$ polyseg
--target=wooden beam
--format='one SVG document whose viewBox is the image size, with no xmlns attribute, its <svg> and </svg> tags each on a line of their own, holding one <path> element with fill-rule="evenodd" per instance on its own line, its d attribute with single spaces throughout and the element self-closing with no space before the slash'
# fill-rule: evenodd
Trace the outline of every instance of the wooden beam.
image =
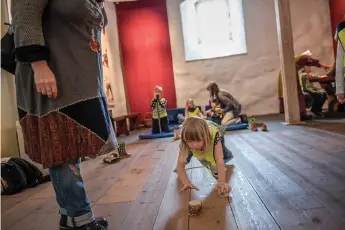
<svg viewBox="0 0 345 230">
<path fill-rule="evenodd" d="M 283 92 L 285 113 L 285 120 L 287 124 L 296 124 L 300 123 L 300 114 L 298 96 L 296 74 L 296 70 L 294 56 L 293 38 L 292 31 L 291 21 L 290 6 L 289 0 L 275 0 L 275 9 L 277 25 L 278 38 L 280 54 L 280 58 L 283 88 Z"/>
</svg>

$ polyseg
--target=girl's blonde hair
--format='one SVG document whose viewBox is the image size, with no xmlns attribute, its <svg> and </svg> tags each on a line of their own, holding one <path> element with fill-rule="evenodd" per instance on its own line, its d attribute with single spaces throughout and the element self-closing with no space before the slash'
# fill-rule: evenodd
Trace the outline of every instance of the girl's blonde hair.
<svg viewBox="0 0 345 230">
<path fill-rule="evenodd" d="M 158 91 L 158 92 L 162 93 L 163 89 L 161 86 L 157 85 L 156 87 L 155 85 L 154 92 Z"/>
<path fill-rule="evenodd" d="M 190 98 L 191 99 L 187 99 L 186 102 L 186 107 L 188 107 L 188 103 L 192 103 L 193 105 L 194 106 L 195 106 L 194 101 L 194 100 Z"/>
<path fill-rule="evenodd" d="M 203 150 L 204 151 L 208 150 L 211 146 L 211 141 L 212 139 L 207 122 L 203 119 L 198 117 L 188 117 L 184 122 L 182 127 L 181 140 L 180 151 L 180 155 L 179 160 L 185 162 L 186 159 L 188 155 L 189 151 L 191 151 L 187 143 L 189 142 L 196 141 L 203 141 L 202 151 Z"/>
</svg>

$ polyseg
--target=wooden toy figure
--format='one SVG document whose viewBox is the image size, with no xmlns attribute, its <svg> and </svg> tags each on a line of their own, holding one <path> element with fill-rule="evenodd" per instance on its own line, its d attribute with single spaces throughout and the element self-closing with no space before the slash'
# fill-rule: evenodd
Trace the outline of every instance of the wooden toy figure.
<svg viewBox="0 0 345 230">
<path fill-rule="evenodd" d="M 268 131 L 267 126 L 268 125 L 264 124 L 262 126 L 262 131 L 268 132 L 266 131 Z"/>
<path fill-rule="evenodd" d="M 198 200 L 191 200 L 189 203 L 188 209 L 190 217 L 191 216 L 199 216 L 201 214 L 202 208 L 202 201 Z"/>
</svg>

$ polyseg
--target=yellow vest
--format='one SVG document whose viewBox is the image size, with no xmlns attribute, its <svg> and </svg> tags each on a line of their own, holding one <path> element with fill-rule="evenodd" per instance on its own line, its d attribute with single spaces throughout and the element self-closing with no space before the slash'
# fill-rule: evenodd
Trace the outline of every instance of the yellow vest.
<svg viewBox="0 0 345 230">
<path fill-rule="evenodd" d="M 195 117 L 193 116 L 198 117 L 199 117 L 199 109 L 197 106 L 196 109 L 192 112 L 188 111 L 188 107 L 186 110 L 188 114 L 188 117 Z"/>
<path fill-rule="evenodd" d="M 214 154 L 214 146 L 216 134 L 218 130 L 216 126 L 210 123 L 208 124 L 210 133 L 212 138 L 211 141 L 210 149 L 206 150 L 207 151 L 194 150 L 190 151 L 192 152 L 194 157 L 198 159 L 203 166 L 209 170 L 212 175 L 216 178 L 218 177 L 218 173 L 216 165 L 216 162 Z"/>
<path fill-rule="evenodd" d="M 157 106 L 153 109 L 152 113 L 152 117 L 155 119 L 167 117 L 168 115 L 166 109 L 167 108 L 162 107 L 159 102 L 157 102 L 158 106 L 158 110 L 157 107 Z M 161 100 L 165 101 L 167 99 L 163 98 Z M 159 112 L 159 117 L 158 115 Z"/>
</svg>

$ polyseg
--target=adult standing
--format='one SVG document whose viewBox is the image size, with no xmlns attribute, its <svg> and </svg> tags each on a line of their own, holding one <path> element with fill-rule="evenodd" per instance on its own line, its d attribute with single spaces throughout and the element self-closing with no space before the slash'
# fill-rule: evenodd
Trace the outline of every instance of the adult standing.
<svg viewBox="0 0 345 230">
<path fill-rule="evenodd" d="M 104 218 L 95 219 L 85 192 L 84 185 L 80 172 L 80 158 L 87 155 L 91 156 L 116 151 L 117 143 L 111 123 L 102 85 L 102 57 L 100 47 L 100 38 L 102 29 L 106 23 L 105 13 L 100 2 L 93 0 L 61 0 L 57 1 L 39 0 L 16 0 L 11 3 L 15 44 L 15 54 L 17 62 L 16 74 L 16 86 L 18 109 L 24 136 L 26 152 L 33 161 L 40 163 L 49 170 L 57 201 L 60 207 L 60 229 L 97 230 L 107 229 L 107 222 Z"/>
<path fill-rule="evenodd" d="M 241 104 L 227 91 L 223 89 L 219 89 L 218 85 L 216 83 L 212 82 L 207 86 L 207 90 L 209 91 L 210 95 L 210 102 L 214 101 L 215 100 L 219 102 L 220 103 L 224 113 L 224 117 L 222 119 L 221 124 L 223 125 L 227 125 L 241 122 L 241 118 L 239 117 L 241 113 Z"/>
</svg>

